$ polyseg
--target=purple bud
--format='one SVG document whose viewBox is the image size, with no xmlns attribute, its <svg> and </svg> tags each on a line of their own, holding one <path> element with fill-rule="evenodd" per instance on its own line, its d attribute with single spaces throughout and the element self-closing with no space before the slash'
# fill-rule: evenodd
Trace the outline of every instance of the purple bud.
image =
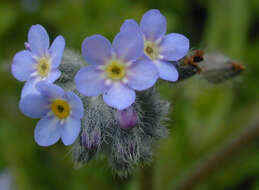
<svg viewBox="0 0 259 190">
<path fill-rule="evenodd" d="M 135 159 L 135 158 L 137 155 L 136 145 L 134 142 L 133 144 L 131 143 L 127 144 L 121 144 L 117 147 L 118 153 L 117 157 L 122 158 L 125 160 L 130 160 Z"/>
<path fill-rule="evenodd" d="M 25 42 L 24 45 L 26 50 L 31 51 L 30 44 L 27 42 Z"/>
<path fill-rule="evenodd" d="M 138 121 L 137 114 L 134 108 L 132 106 L 128 108 L 123 110 L 117 110 L 117 112 L 115 114 L 115 119 L 117 120 L 119 128 L 126 129 L 130 129 L 136 126 Z"/>
<path fill-rule="evenodd" d="M 129 146 L 129 150 L 130 154 L 133 154 L 135 149 L 133 144 L 130 144 Z"/>
<path fill-rule="evenodd" d="M 97 149 L 100 145 L 101 138 L 101 134 L 99 130 L 95 130 L 91 133 L 89 133 L 85 131 L 82 132 L 81 139 L 81 144 L 86 148 L 90 150 Z"/>
</svg>

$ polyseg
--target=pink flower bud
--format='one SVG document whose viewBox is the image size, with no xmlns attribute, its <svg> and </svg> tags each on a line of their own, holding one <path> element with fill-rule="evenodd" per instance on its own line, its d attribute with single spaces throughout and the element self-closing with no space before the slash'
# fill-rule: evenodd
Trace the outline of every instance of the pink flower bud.
<svg viewBox="0 0 259 190">
<path fill-rule="evenodd" d="M 137 114 L 134 108 L 132 106 L 128 108 L 123 110 L 117 110 L 117 112 L 115 114 L 115 119 L 117 120 L 118 124 L 119 127 L 123 129 L 130 129 L 136 126 L 138 121 Z"/>
<path fill-rule="evenodd" d="M 86 148 L 90 150 L 95 149 L 96 149 L 100 146 L 101 136 L 100 132 L 99 130 L 95 130 L 90 134 L 85 131 L 82 133 L 81 140 L 82 145 Z"/>
</svg>

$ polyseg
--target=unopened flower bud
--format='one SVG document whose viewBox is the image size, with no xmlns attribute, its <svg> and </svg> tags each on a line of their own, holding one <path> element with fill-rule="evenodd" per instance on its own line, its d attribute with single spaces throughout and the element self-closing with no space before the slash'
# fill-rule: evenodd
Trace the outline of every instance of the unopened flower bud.
<svg viewBox="0 0 259 190">
<path fill-rule="evenodd" d="M 99 130 L 94 130 L 91 134 L 86 132 L 86 131 L 83 132 L 81 136 L 81 142 L 84 147 L 90 150 L 97 149 L 99 147 L 101 139 L 101 134 Z"/>
<path fill-rule="evenodd" d="M 123 110 L 118 110 L 115 114 L 115 119 L 117 120 L 119 128 L 126 129 L 130 129 L 136 126 L 138 121 L 137 114 L 134 108 L 132 106 L 128 108 Z"/>
</svg>

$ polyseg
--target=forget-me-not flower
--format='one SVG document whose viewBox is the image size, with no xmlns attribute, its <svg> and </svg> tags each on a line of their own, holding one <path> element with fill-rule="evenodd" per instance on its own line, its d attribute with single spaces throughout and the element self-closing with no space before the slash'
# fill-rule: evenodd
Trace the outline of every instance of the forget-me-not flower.
<svg viewBox="0 0 259 190">
<path fill-rule="evenodd" d="M 134 90 L 144 90 L 154 85 L 158 77 L 157 71 L 153 64 L 146 60 L 141 60 L 137 61 L 143 54 L 144 45 L 142 37 L 139 31 L 124 30 L 117 34 L 112 43 L 104 37 L 100 35 L 94 35 L 85 39 L 82 45 L 82 53 L 85 59 L 90 65 L 83 68 L 76 74 L 75 81 L 78 91 L 87 96 L 97 96 L 103 93 L 103 98 L 106 104 L 117 109 L 122 110 L 130 106 L 135 100 L 136 95 Z"/>
<path fill-rule="evenodd" d="M 15 78 L 20 81 L 26 81 L 26 82 L 22 90 L 22 97 L 32 93 L 38 93 L 35 86 L 38 82 L 43 80 L 52 83 L 60 77 L 61 73 L 58 69 L 58 67 L 61 63 L 65 46 L 65 39 L 61 36 L 56 37 L 51 46 L 49 48 L 49 37 L 47 31 L 40 25 L 33 25 L 30 29 L 28 35 L 28 42 L 25 43 L 26 50 L 21 51 L 17 53 L 14 57 L 12 67 L 12 73 Z"/>
<path fill-rule="evenodd" d="M 49 83 L 44 82 L 46 81 L 41 81 L 35 86 L 40 94 L 30 94 L 22 98 L 19 103 L 20 109 L 26 116 L 33 118 L 40 118 L 42 119 L 38 122 L 34 132 L 34 138 L 38 145 L 43 146 L 49 146 L 55 143 L 61 138 L 65 145 L 69 145 L 73 143 L 79 135 L 81 126 L 81 120 L 80 120 L 83 116 L 83 105 L 80 98 L 76 94 L 72 92 L 66 92 L 60 87 L 56 85 Z"/>
<path fill-rule="evenodd" d="M 159 10 L 152 9 L 146 12 L 143 16 L 139 26 L 136 21 L 130 19 L 125 21 L 121 28 L 121 31 L 128 30 L 141 30 L 144 41 L 144 57 L 155 65 L 159 73 L 159 77 L 165 80 L 172 81 L 178 81 L 178 72 L 173 64 L 168 61 L 178 61 L 186 55 L 189 50 L 189 40 L 184 35 L 176 33 L 172 33 L 165 35 L 167 27 L 166 18 L 161 14 Z"/>
</svg>

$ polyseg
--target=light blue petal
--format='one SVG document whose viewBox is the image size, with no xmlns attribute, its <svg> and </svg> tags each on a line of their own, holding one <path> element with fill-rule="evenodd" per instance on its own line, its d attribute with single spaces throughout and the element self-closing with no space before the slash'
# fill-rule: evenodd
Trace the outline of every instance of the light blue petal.
<svg viewBox="0 0 259 190">
<path fill-rule="evenodd" d="M 63 55 L 65 46 L 65 38 L 64 40 L 63 36 L 60 36 L 56 37 L 51 46 L 49 50 L 51 56 L 52 62 L 52 66 L 53 68 L 57 68 L 60 64 L 62 60 Z"/>
<path fill-rule="evenodd" d="M 71 92 L 66 92 L 65 96 L 68 102 L 72 113 L 72 117 L 79 119 L 81 119 L 83 116 L 84 110 L 83 105 L 81 100 L 75 93 Z"/>
<path fill-rule="evenodd" d="M 38 145 L 43 146 L 49 146 L 55 144 L 59 139 L 61 135 L 61 131 L 60 120 L 54 116 L 49 116 L 51 117 L 45 117 L 38 122 L 36 127 L 34 131 L 34 138 Z"/>
<path fill-rule="evenodd" d="M 47 51 L 49 47 L 49 37 L 47 32 L 44 27 L 38 24 L 37 25 L 33 25 L 30 29 L 28 35 L 28 41 L 33 54 L 34 54 L 40 57 L 47 52 Z"/>
<path fill-rule="evenodd" d="M 31 53 L 30 51 L 24 50 L 26 51 L 21 51 L 17 53 L 14 57 L 11 69 L 11 71 L 13 75 L 17 80 L 21 81 L 25 81 L 29 79 L 32 73 L 36 71 L 36 63 L 34 59 L 32 58 Z"/>
<path fill-rule="evenodd" d="M 160 53 L 163 57 L 163 59 L 170 61 L 177 61 L 182 58 L 188 53 L 189 49 L 189 39 L 184 36 L 184 35 L 176 33 L 173 33 L 169 34 L 164 37 L 160 46 Z"/>
<path fill-rule="evenodd" d="M 103 94 L 103 96 L 104 102 L 110 106 L 119 110 L 122 110 L 130 106 L 135 100 L 136 96 L 135 91 L 122 84 L 118 83 L 117 83 L 112 86 L 112 87 L 107 93 Z"/>
<path fill-rule="evenodd" d="M 82 44 L 82 54 L 85 59 L 88 63 L 89 64 L 104 64 L 106 60 L 111 58 L 112 56 L 112 49 L 110 41 L 104 37 L 100 35 L 93 35 L 93 36 L 86 38 L 85 39 Z"/>
<path fill-rule="evenodd" d="M 167 26 L 166 19 L 160 12 L 161 11 L 153 9 L 148 11 L 143 15 L 140 25 L 140 27 L 146 38 L 148 40 L 154 41 L 159 39 L 163 37 L 165 35 Z"/>
<path fill-rule="evenodd" d="M 105 84 L 105 79 L 103 71 L 99 70 L 97 66 L 93 66 L 92 65 L 85 67 L 80 70 L 79 71 L 76 75 L 75 78 L 75 83 L 78 91 L 86 96 L 97 96 L 101 94 L 105 91 L 106 91 L 107 87 Z"/>
<path fill-rule="evenodd" d="M 157 61 L 155 64 L 155 65 L 157 68 L 159 73 L 159 77 L 165 80 L 171 81 L 173 82 L 178 80 L 179 75 L 177 70 L 173 64 L 169 62 L 163 61 Z"/>
<path fill-rule="evenodd" d="M 28 80 L 23 87 L 22 90 L 21 96 L 22 98 L 30 94 L 39 94 L 39 92 L 36 88 L 36 84 L 38 83 L 40 79 L 36 77 L 32 77 L 29 79 Z"/>
<path fill-rule="evenodd" d="M 117 56 L 125 61 L 131 61 L 136 60 L 142 56 L 143 55 L 144 47 L 144 42 L 141 33 L 138 31 L 133 31 L 130 29 L 126 29 L 118 33 L 114 39 L 113 44 L 113 48 Z"/>
<path fill-rule="evenodd" d="M 63 89 L 57 85 L 50 83 L 49 83 L 45 81 L 40 81 L 36 86 L 37 90 L 41 93 L 41 95 L 50 101 L 53 99 L 62 98 L 63 98 L 65 93 Z"/>
<path fill-rule="evenodd" d="M 22 98 L 19 103 L 19 107 L 22 113 L 31 118 L 40 118 L 46 115 L 47 113 L 50 109 L 50 105 L 49 105 L 47 100 L 42 97 L 41 95 L 31 94 Z"/>
<path fill-rule="evenodd" d="M 129 68 L 128 83 L 128 85 L 132 88 L 138 90 L 144 90 L 149 88 L 153 86 L 157 80 L 158 78 L 158 72 L 156 68 L 152 62 L 148 60 L 140 60 L 136 62 Z"/>
<path fill-rule="evenodd" d="M 81 124 L 81 123 L 80 119 L 76 119 L 72 117 L 69 117 L 62 126 L 61 131 L 61 138 L 64 144 L 65 145 L 67 146 L 73 144 L 77 138 L 80 132 Z"/>
<path fill-rule="evenodd" d="M 140 28 L 138 24 L 135 20 L 131 19 L 126 19 L 128 20 L 125 20 L 120 29 L 120 31 L 140 31 Z"/>
<path fill-rule="evenodd" d="M 48 82 L 52 83 L 56 81 L 61 75 L 61 72 L 57 69 L 52 69 L 45 80 Z"/>
</svg>

